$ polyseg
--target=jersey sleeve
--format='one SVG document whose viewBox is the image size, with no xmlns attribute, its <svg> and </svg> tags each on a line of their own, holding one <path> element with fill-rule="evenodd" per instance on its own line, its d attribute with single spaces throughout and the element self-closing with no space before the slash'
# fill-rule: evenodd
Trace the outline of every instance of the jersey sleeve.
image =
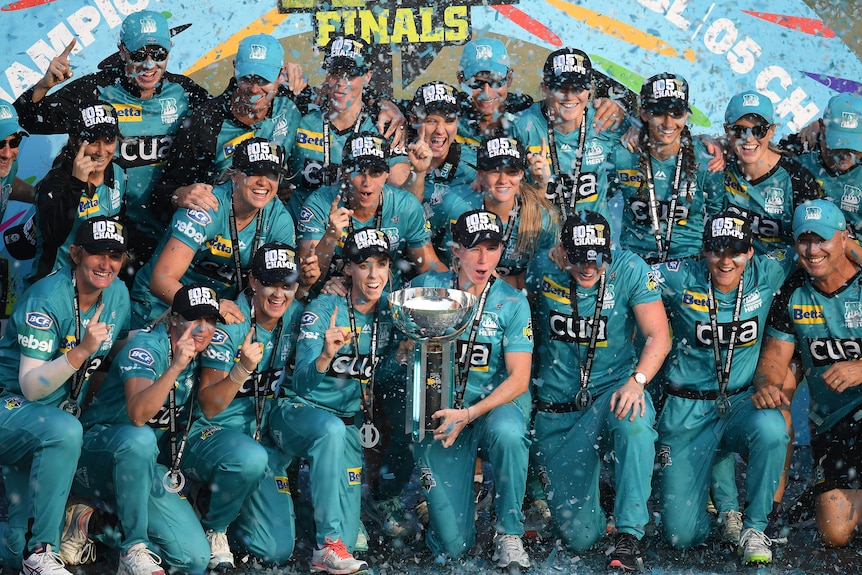
<svg viewBox="0 0 862 575">
<path fill-rule="evenodd" d="M 316 388 L 323 380 L 326 374 L 317 370 L 316 361 L 324 349 L 325 339 L 325 333 L 328 328 L 333 311 L 327 303 L 328 298 L 321 296 L 309 304 L 301 318 L 296 350 L 296 365 L 293 378 L 294 388 L 299 395 L 305 395 L 310 391 Z"/>
<path fill-rule="evenodd" d="M 509 320 L 506 324 L 503 340 L 503 352 L 533 352 L 532 318 L 530 308 L 525 296 L 513 289 L 512 294 L 506 302 L 503 308 L 508 310 L 510 314 Z"/>
<path fill-rule="evenodd" d="M 300 218 L 297 224 L 297 235 L 300 240 L 311 240 L 318 241 L 323 237 L 325 233 L 332 201 L 328 199 L 329 195 L 327 192 L 330 188 L 322 188 L 310 194 L 300 211 Z"/>
<path fill-rule="evenodd" d="M 235 325 L 230 325 L 218 324 L 210 344 L 207 347 L 202 356 L 201 363 L 202 367 L 214 369 L 229 372 L 233 366 L 239 359 L 239 352 L 246 333 L 242 333 L 242 338 L 238 340 L 241 330 L 235 329 Z M 241 324 L 247 333 L 248 327 L 248 321 Z"/>
<path fill-rule="evenodd" d="M 21 355 L 39 360 L 48 361 L 57 356 L 61 343 L 65 341 L 65 335 L 60 324 L 61 319 L 49 300 L 41 298 L 29 298 L 16 304 L 13 314 L 18 330 L 18 342 Z"/>
<path fill-rule="evenodd" d="M 421 203 L 414 196 L 406 192 L 401 195 L 404 201 L 402 216 L 405 218 L 405 226 L 407 247 L 416 248 L 429 244 L 431 240 L 430 226 Z"/>
</svg>

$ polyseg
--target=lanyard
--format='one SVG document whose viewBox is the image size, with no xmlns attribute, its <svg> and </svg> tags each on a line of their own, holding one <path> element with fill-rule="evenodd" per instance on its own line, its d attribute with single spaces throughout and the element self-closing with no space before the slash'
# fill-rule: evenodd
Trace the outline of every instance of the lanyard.
<svg viewBox="0 0 862 575">
<path fill-rule="evenodd" d="M 581 172 L 584 153 L 587 128 L 586 121 L 586 110 L 582 116 L 581 123 L 579 130 L 578 146 L 576 151 L 572 175 L 572 188 L 570 192 L 569 204 L 567 209 L 564 195 L 566 174 L 561 173 L 561 167 L 555 141 L 554 116 L 550 107 L 544 107 L 547 117 L 547 127 L 549 151 L 551 158 L 552 172 L 557 183 L 554 201 L 558 204 L 563 222 L 569 214 L 576 212 L 577 196 L 577 187 Z"/>
<path fill-rule="evenodd" d="M 82 365 L 73 375 L 71 381 L 71 388 L 69 398 L 62 403 L 60 408 L 76 417 L 80 416 L 81 410 L 78 400 L 81 391 L 86 377 L 86 373 L 90 363 L 89 358 L 86 358 Z M 73 300 L 73 306 L 75 318 L 75 345 L 81 344 L 81 320 L 80 305 L 75 268 L 71 269 L 71 281 L 74 293 Z"/>
<path fill-rule="evenodd" d="M 250 377 L 253 387 L 253 392 L 255 419 L 255 424 L 254 439 L 259 442 L 261 438 L 261 432 L 262 422 L 267 395 L 267 392 L 261 392 L 261 380 L 264 380 L 265 387 L 268 388 L 271 375 L 270 371 L 281 340 L 283 324 L 283 317 L 280 317 L 273 333 L 275 338 L 271 340 L 273 347 L 270 357 L 265 368 L 261 370 L 260 365 L 256 366 Z M 254 326 L 254 333 L 252 337 L 252 343 L 258 343 L 257 331 L 258 327 L 256 320 L 253 298 L 250 302 L 250 315 L 251 325 Z"/>
<path fill-rule="evenodd" d="M 186 426 L 181 439 L 178 441 L 177 434 L 178 430 L 177 421 L 178 415 L 177 411 L 176 394 L 177 383 L 175 381 L 169 392 L 168 401 L 169 427 L 171 455 L 171 465 L 170 469 L 163 478 L 163 485 L 167 491 L 177 493 L 185 486 L 185 478 L 180 470 L 180 466 L 187 443 L 188 434 L 192 423 L 191 408 Z M 168 367 L 172 362 L 172 340 L 169 333 L 168 360 Z M 195 390 L 193 385 L 189 402 L 194 402 L 194 394 Z"/>
<path fill-rule="evenodd" d="M 374 218 L 374 228 L 379 230 L 381 229 L 383 213 L 382 215 L 385 192 L 385 189 L 381 191 L 377 209 Z M 346 182 L 342 183 L 341 197 L 345 207 L 351 210 L 349 203 L 349 191 Z M 348 234 L 352 234 L 355 231 L 353 221 L 352 215 L 348 220 Z"/>
<path fill-rule="evenodd" d="M 470 329 L 470 333 L 464 355 L 463 360 L 459 359 L 454 373 L 456 381 L 456 390 L 453 407 L 455 409 L 462 409 L 470 367 L 472 354 L 479 327 L 486 303 L 491 287 L 496 279 L 496 276 L 491 276 L 485 286 L 480 297 L 477 307 Z M 454 289 L 459 289 L 457 273 L 454 278 Z"/>
<path fill-rule="evenodd" d="M 323 152 L 324 156 L 322 174 L 323 185 L 328 186 L 332 184 L 331 163 L 331 144 L 330 140 L 331 126 L 329 118 L 329 108 L 326 104 L 322 109 L 323 131 Z M 358 133 L 365 116 L 363 107 L 360 111 L 352 130 L 354 134 Z"/>
<path fill-rule="evenodd" d="M 647 157 L 646 168 L 646 175 L 649 198 L 649 213 L 651 221 L 652 229 L 656 244 L 656 248 L 659 253 L 659 262 L 666 262 L 669 250 L 675 221 L 675 211 L 679 194 L 679 188 L 682 175 L 682 150 L 678 151 L 673 183 L 672 192 L 667 219 L 667 227 L 665 237 L 661 238 L 661 231 L 658 210 L 659 203 L 656 196 L 652 167 L 652 156 Z M 690 185 L 687 181 L 686 186 Z"/>
<path fill-rule="evenodd" d="M 715 406 L 719 416 L 723 418 L 729 414 L 730 404 L 727 393 L 734 351 L 735 347 L 744 289 L 744 271 L 737 289 L 731 328 L 731 332 L 728 344 L 726 357 L 723 363 L 721 359 L 717 315 L 717 308 L 711 274 L 708 274 L 708 307 L 712 337 L 716 374 L 718 379 L 718 393 Z"/>
<path fill-rule="evenodd" d="M 509 252 L 509 244 L 515 228 L 519 226 L 519 218 L 521 207 L 521 197 L 519 193 L 515 197 L 513 209 L 511 211 L 502 240 L 503 252 L 504 255 Z M 499 265 L 495 271 L 502 275 L 509 275 L 512 270 L 507 266 Z M 483 200 L 483 209 L 487 210 L 484 199 Z"/>
<path fill-rule="evenodd" d="M 580 386 L 575 398 L 576 404 L 581 411 L 587 408 L 592 404 L 592 396 L 588 389 L 597 343 L 601 313 L 605 296 L 606 274 L 603 270 L 599 279 L 594 313 L 590 321 L 590 339 L 588 343 L 586 361 L 582 363 L 580 355 L 580 342 L 576 340 L 576 351 L 578 355 Z M 577 300 L 577 282 L 573 277 L 570 281 L 570 303 L 572 308 L 573 320 L 576 328 L 580 333 L 580 319 Z"/>
<path fill-rule="evenodd" d="M 240 247 L 233 202 L 231 202 L 229 214 L 229 222 L 230 234 L 232 245 L 232 252 L 235 268 L 235 278 L 237 291 L 237 295 L 241 294 L 244 289 L 244 280 L 241 262 Z M 262 210 L 258 210 L 256 217 L 256 226 L 251 253 L 254 254 L 257 249 L 261 234 L 262 224 Z"/>
<path fill-rule="evenodd" d="M 377 361 L 378 334 L 379 324 L 379 306 L 375 303 L 370 346 L 370 373 L 365 385 L 365 389 L 362 389 L 363 382 L 361 371 L 359 376 L 361 406 L 365 422 L 370 423 L 372 419 L 374 392 L 374 378 Z M 354 336 L 353 344 L 356 367 L 361 370 L 361 360 L 359 342 L 361 331 L 357 329 L 354 307 L 352 301 L 352 284 L 348 287 L 347 300 L 347 305 L 350 329 Z"/>
</svg>

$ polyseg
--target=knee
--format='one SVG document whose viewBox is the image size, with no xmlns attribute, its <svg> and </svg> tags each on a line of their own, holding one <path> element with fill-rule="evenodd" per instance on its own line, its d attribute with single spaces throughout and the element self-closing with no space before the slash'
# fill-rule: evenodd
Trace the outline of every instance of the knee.
<svg viewBox="0 0 862 575">
<path fill-rule="evenodd" d="M 761 450 L 776 450 L 781 452 L 782 456 L 784 455 L 783 451 L 789 441 L 789 436 L 783 419 L 780 415 L 772 414 L 768 415 L 777 415 L 774 417 L 760 417 L 756 419 L 756 424 L 751 427 L 750 436 L 754 444 L 754 441 Z"/>
<path fill-rule="evenodd" d="M 314 443 L 318 445 L 325 445 L 332 449 L 336 449 L 340 446 L 345 445 L 347 438 L 347 431 L 348 427 L 340 418 L 333 416 L 322 418 L 318 427 L 309 431 L 314 437 Z"/>
<path fill-rule="evenodd" d="M 264 476 L 268 463 L 268 456 L 265 448 L 256 443 L 250 443 L 247 445 L 243 445 L 242 449 L 237 453 L 240 465 L 238 467 L 239 472 L 249 482 L 257 482 Z"/>
<path fill-rule="evenodd" d="M 155 435 L 151 428 L 144 426 L 123 425 L 117 431 L 115 435 L 116 448 L 114 450 L 114 456 L 116 461 L 145 459 L 154 460 L 158 450 Z"/>
<path fill-rule="evenodd" d="M 206 539 L 202 537 L 197 538 L 193 541 L 187 540 L 182 548 L 174 549 L 168 552 L 163 550 L 164 555 L 163 560 L 172 568 L 171 571 L 178 571 L 190 575 L 202 575 L 207 572 L 209 563 L 211 550 Z"/>
<path fill-rule="evenodd" d="M 703 543 L 705 539 L 695 527 L 695 526 L 682 521 L 668 521 L 663 516 L 661 524 L 661 529 L 662 537 L 673 549 L 688 549 Z"/>
<path fill-rule="evenodd" d="M 494 425 L 488 430 L 489 446 L 490 450 L 499 449 L 509 451 L 522 451 L 526 455 L 529 451 L 529 442 L 527 434 L 526 426 L 512 421 L 506 421 L 499 425 Z"/>
<path fill-rule="evenodd" d="M 43 446 L 50 446 L 65 449 L 75 449 L 80 451 L 83 438 L 83 429 L 78 419 L 67 413 L 61 411 L 60 416 L 45 418 L 40 422 L 41 426 L 39 433 L 42 439 Z"/>
<path fill-rule="evenodd" d="M 831 547 L 844 547 L 850 544 L 856 529 L 845 529 L 833 526 L 829 521 L 818 521 L 817 526 L 820 539 L 824 546 Z"/>
</svg>

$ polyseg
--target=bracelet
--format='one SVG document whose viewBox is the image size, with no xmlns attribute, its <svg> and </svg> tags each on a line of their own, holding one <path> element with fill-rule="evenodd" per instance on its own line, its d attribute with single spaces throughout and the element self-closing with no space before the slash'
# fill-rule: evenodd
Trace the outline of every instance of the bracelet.
<svg viewBox="0 0 862 575">
<path fill-rule="evenodd" d="M 229 377 L 232 381 L 238 385 L 242 385 L 248 378 L 252 372 L 248 370 L 239 362 L 232 367 L 229 373 Z"/>
<path fill-rule="evenodd" d="M 468 425 L 472 420 L 470 412 L 470 408 L 469 405 L 466 409 L 468 418 Z"/>
</svg>

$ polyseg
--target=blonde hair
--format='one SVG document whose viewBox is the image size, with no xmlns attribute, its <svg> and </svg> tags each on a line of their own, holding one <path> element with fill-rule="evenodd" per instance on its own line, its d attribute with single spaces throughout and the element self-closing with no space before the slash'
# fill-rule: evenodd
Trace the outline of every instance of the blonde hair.
<svg viewBox="0 0 862 575">
<path fill-rule="evenodd" d="M 519 191 L 521 203 L 518 226 L 518 234 L 515 247 L 518 251 L 527 256 L 532 257 L 538 244 L 540 236 L 544 230 L 544 212 L 550 216 L 552 229 L 559 227 L 560 223 L 558 211 L 545 196 L 537 186 L 526 182 L 522 179 Z"/>
</svg>

